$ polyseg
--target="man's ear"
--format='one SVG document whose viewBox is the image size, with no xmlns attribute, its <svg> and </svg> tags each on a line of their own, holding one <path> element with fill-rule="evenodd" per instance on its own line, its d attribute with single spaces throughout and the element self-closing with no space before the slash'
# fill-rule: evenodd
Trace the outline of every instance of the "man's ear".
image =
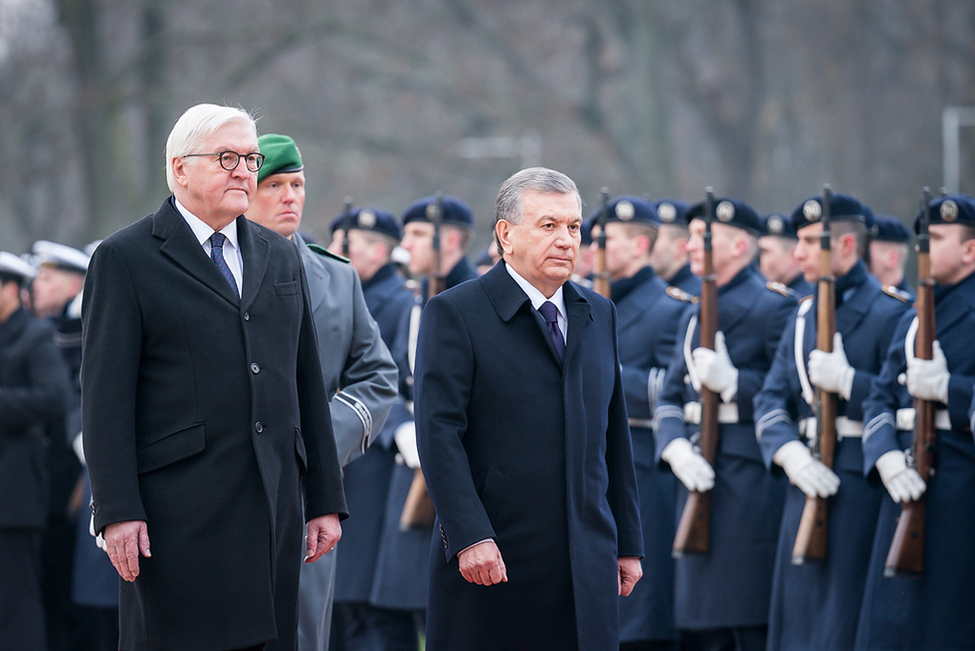
<svg viewBox="0 0 975 651">
<path fill-rule="evenodd" d="M 177 184 L 184 187 L 187 185 L 186 172 L 186 166 L 189 164 L 185 157 L 174 157 L 170 162 L 175 180 Z"/>
<path fill-rule="evenodd" d="M 501 219 L 496 222 L 495 227 L 495 232 L 497 239 L 501 244 L 502 249 L 506 255 L 510 255 L 513 249 L 510 239 L 511 231 L 514 225 L 507 220 Z"/>
</svg>

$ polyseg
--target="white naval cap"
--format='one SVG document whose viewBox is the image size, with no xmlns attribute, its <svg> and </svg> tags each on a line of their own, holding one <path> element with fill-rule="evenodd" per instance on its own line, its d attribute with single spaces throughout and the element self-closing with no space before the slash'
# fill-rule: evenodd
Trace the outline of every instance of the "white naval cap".
<svg viewBox="0 0 975 651">
<path fill-rule="evenodd" d="M 33 244 L 33 253 L 36 257 L 38 266 L 48 266 L 82 273 L 86 272 L 90 256 L 81 251 L 68 246 L 44 240 L 39 240 Z"/>
<path fill-rule="evenodd" d="M 32 279 L 36 276 L 37 270 L 35 267 L 17 255 L 4 251 L 0 251 L 0 273 L 8 275 L 18 276 L 26 280 Z"/>
</svg>

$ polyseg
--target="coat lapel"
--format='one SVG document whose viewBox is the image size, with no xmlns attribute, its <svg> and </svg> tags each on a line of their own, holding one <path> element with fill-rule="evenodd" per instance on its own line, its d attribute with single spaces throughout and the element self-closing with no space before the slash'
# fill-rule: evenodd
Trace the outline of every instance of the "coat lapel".
<svg viewBox="0 0 975 651">
<path fill-rule="evenodd" d="M 298 248 L 305 268 L 306 276 L 312 300 L 312 312 L 317 311 L 320 305 L 324 302 L 330 275 L 326 266 L 322 262 L 318 254 L 312 251 L 297 231 L 293 236 L 293 240 Z"/>
<path fill-rule="evenodd" d="M 237 220 L 238 236 L 243 262 L 243 282 L 242 295 L 240 299 L 241 309 L 246 310 L 251 306 L 261 288 L 267 269 L 269 258 L 269 243 L 258 227 L 243 216 L 239 216 Z"/>
<path fill-rule="evenodd" d="M 579 294 L 572 282 L 566 282 L 563 286 L 563 297 L 567 313 L 568 329 L 565 356 L 566 361 L 570 359 L 577 348 L 588 325 L 591 320 L 591 306 L 585 298 Z"/>
<path fill-rule="evenodd" d="M 162 241 L 160 251 L 191 275 L 225 299 L 237 306 L 239 299 L 227 281 L 196 239 L 191 229 L 173 205 L 170 197 L 152 217 L 152 235 Z M 247 266 L 245 261 L 245 280 Z"/>
</svg>

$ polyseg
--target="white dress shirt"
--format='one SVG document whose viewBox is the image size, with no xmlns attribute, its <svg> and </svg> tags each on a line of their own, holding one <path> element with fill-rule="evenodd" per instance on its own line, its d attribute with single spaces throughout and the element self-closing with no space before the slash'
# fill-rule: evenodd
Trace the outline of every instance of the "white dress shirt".
<svg viewBox="0 0 975 651">
<path fill-rule="evenodd" d="M 547 298 L 534 286 L 520 275 L 509 265 L 505 263 L 505 268 L 518 285 L 527 295 L 536 311 L 544 302 L 550 302 L 554 304 L 557 310 L 557 320 L 564 340 L 567 336 L 567 322 L 563 294 L 563 287 L 560 285 L 551 298 Z"/>
<path fill-rule="evenodd" d="M 227 237 L 224 246 L 224 258 L 237 284 L 238 292 L 242 291 L 242 268 L 243 264 L 238 239 L 236 220 L 235 220 L 219 231 Z M 211 254 L 211 245 L 210 238 L 215 231 L 210 226 L 194 215 L 174 198 L 174 202 L 177 209 L 186 221 L 209 258 Z"/>
</svg>

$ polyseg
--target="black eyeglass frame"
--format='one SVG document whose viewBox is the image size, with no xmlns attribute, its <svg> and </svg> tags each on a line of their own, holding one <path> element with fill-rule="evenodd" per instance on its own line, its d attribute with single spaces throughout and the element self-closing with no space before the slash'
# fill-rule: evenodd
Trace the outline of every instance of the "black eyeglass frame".
<svg viewBox="0 0 975 651">
<path fill-rule="evenodd" d="M 252 172 L 256 172 L 260 170 L 265 160 L 265 155 L 258 152 L 240 153 L 233 151 L 228 150 L 224 151 L 209 153 L 199 153 L 182 155 L 183 158 L 190 157 L 217 156 L 220 166 L 227 171 L 232 171 L 236 169 L 242 159 L 245 161 L 245 167 Z M 224 161 L 224 157 L 230 154 L 234 155 L 236 158 L 232 166 L 227 166 Z M 253 157 L 256 166 L 252 168 L 248 161 Z"/>
</svg>

